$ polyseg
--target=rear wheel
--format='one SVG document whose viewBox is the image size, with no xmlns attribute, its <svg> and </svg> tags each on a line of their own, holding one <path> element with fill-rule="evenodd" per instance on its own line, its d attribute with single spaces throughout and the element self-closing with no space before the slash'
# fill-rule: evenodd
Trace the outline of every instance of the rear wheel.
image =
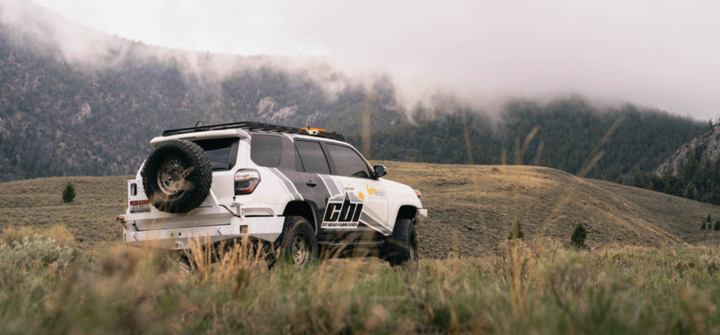
<svg viewBox="0 0 720 335">
<path fill-rule="evenodd" d="M 417 234 L 415 229 L 415 225 L 411 219 L 397 219 L 392 235 L 386 238 L 384 246 L 384 258 L 393 266 L 408 264 L 417 264 L 419 259 Z"/>
<path fill-rule="evenodd" d="M 303 267 L 315 263 L 318 258 L 318 242 L 313 229 L 309 222 L 304 217 L 298 216 L 288 216 L 285 220 L 283 231 L 278 238 L 276 245 L 278 258 L 294 265 Z M 273 266 L 274 260 L 270 260 L 270 266 Z"/>
</svg>

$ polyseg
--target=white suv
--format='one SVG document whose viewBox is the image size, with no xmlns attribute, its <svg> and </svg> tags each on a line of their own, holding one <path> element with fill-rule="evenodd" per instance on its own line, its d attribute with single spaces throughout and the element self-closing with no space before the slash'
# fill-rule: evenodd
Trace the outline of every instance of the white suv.
<svg viewBox="0 0 720 335">
<path fill-rule="evenodd" d="M 316 260 L 320 252 L 347 255 L 347 251 L 368 250 L 395 265 L 418 260 L 416 225 L 428 216 L 419 199 L 419 192 L 405 185 L 380 178 L 387 173 L 383 165 L 371 166 L 354 147 L 345 142 L 342 135 L 312 128 L 294 128 L 251 122 L 234 123 L 170 130 L 151 140 L 154 150 L 143 164 L 135 177 L 127 183 L 128 195 L 127 212 L 118 218 L 123 224 L 123 239 L 129 243 L 158 243 L 168 249 L 188 249 L 190 240 L 201 236 L 201 241 L 215 242 L 246 237 L 274 245 L 281 256 L 301 265 Z"/>
</svg>

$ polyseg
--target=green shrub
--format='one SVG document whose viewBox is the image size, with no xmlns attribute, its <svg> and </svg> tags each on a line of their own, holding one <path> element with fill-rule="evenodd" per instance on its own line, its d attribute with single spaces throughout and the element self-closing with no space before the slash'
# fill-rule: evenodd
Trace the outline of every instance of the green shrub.
<svg viewBox="0 0 720 335">
<path fill-rule="evenodd" d="M 74 187 L 72 183 L 73 182 L 68 182 L 68 183 L 62 194 L 63 202 L 66 203 L 72 203 L 76 195 Z"/>
<path fill-rule="evenodd" d="M 579 249 L 583 249 L 586 248 L 585 241 L 585 240 L 587 236 L 587 231 L 582 224 L 583 223 L 578 223 L 576 226 L 574 231 L 571 237 L 571 245 Z"/>
</svg>

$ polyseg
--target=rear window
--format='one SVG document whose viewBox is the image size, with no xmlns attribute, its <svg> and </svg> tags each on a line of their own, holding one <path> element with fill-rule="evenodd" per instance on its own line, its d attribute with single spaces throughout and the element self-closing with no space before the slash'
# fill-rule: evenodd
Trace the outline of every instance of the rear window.
<svg viewBox="0 0 720 335">
<path fill-rule="evenodd" d="M 237 138 L 225 138 L 221 139 L 214 139 L 194 141 L 202 148 L 203 148 L 210 161 L 212 170 L 215 171 L 223 171 L 230 170 L 235 165 L 237 156 L 238 140 Z"/>
<path fill-rule="evenodd" d="M 256 165 L 267 167 L 276 167 L 280 165 L 282 154 L 282 139 L 280 136 L 270 135 L 253 135 L 251 145 L 251 159 Z"/>
</svg>

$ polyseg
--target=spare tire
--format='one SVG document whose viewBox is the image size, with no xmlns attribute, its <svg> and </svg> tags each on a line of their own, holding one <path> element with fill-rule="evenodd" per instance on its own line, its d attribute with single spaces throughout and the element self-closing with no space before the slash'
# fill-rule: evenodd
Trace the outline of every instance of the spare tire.
<svg viewBox="0 0 720 335">
<path fill-rule="evenodd" d="M 184 140 L 172 140 L 159 144 L 150 155 L 146 161 L 141 174 L 146 195 L 153 205 L 161 211 L 172 213 L 186 213 L 198 207 L 208 196 L 212 182 L 212 171 L 210 161 L 203 149 L 198 145 L 192 142 Z"/>
</svg>

